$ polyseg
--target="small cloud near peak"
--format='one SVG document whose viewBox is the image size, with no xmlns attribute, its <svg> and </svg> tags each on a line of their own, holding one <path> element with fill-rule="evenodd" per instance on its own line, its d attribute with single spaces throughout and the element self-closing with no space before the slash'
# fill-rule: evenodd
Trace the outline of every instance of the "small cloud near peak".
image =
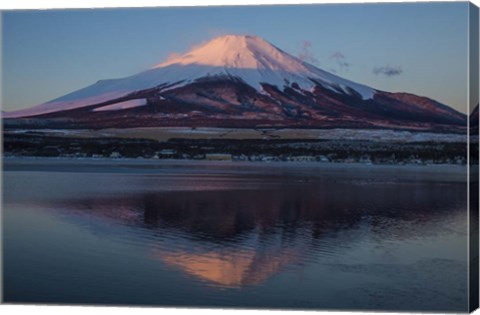
<svg viewBox="0 0 480 315">
<path fill-rule="evenodd" d="M 401 75 L 403 72 L 402 68 L 399 66 L 394 66 L 386 65 L 384 66 L 374 67 L 373 70 L 373 74 L 377 75 L 382 75 L 386 77 L 391 77 Z"/>
<path fill-rule="evenodd" d="M 329 58 L 331 62 L 332 61 L 338 66 L 339 70 L 348 70 L 351 65 L 351 63 L 347 61 L 347 59 L 345 55 L 342 52 L 338 51 L 337 51 L 332 54 L 331 54 Z"/>
<path fill-rule="evenodd" d="M 311 51 L 311 49 L 312 45 L 310 41 L 306 40 L 303 40 L 301 50 L 299 54 L 298 53 L 298 58 L 303 61 L 306 62 L 314 64 L 318 64 L 318 60 Z"/>
</svg>

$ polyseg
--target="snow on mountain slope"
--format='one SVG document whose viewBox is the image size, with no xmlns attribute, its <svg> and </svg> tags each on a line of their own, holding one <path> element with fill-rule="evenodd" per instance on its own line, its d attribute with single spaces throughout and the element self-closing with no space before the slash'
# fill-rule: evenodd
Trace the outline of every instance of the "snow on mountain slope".
<svg viewBox="0 0 480 315">
<path fill-rule="evenodd" d="M 111 100 L 128 95 L 133 92 L 161 86 L 164 90 L 183 86 L 201 79 L 228 78 L 242 81 L 263 93 L 262 83 L 276 86 L 281 90 L 295 83 L 303 90 L 311 90 L 318 84 L 337 93 L 351 94 L 351 89 L 360 94 L 363 99 L 370 99 L 375 94 L 375 90 L 366 86 L 349 81 L 317 68 L 286 53 L 264 40 L 256 36 L 232 35 L 226 35 L 214 39 L 207 43 L 184 54 L 161 63 L 146 71 L 122 79 L 102 80 L 92 85 L 48 102 L 28 109 L 5 113 L 2 117 L 15 117 L 30 116 L 83 107 Z"/>
<path fill-rule="evenodd" d="M 268 83 L 281 88 L 295 82 L 303 89 L 310 90 L 316 85 L 311 79 L 319 81 L 327 87 L 331 87 L 334 91 L 337 86 L 347 92 L 347 87 L 352 88 L 358 92 L 366 99 L 373 97 L 374 89 L 341 78 L 310 65 L 293 56 L 286 53 L 259 37 L 255 36 L 226 35 L 217 38 L 183 55 L 167 60 L 154 68 L 162 68 L 170 66 L 186 66 L 199 65 L 210 67 L 206 72 L 206 76 L 225 75 L 241 78 L 246 83 L 258 90 L 262 89 L 261 83 Z"/>
<path fill-rule="evenodd" d="M 134 100 L 125 101 L 113 104 L 100 107 L 93 109 L 94 113 L 96 111 L 102 111 L 121 110 L 128 109 L 146 105 L 147 104 L 146 99 L 132 99 Z"/>
</svg>

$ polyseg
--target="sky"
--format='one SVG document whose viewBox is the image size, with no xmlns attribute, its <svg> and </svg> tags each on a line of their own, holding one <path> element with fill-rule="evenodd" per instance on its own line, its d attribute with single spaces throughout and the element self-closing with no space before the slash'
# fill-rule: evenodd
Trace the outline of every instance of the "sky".
<svg viewBox="0 0 480 315">
<path fill-rule="evenodd" d="M 262 6 L 107 9 L 9 11 L 2 12 L 2 110 L 10 111 L 26 108 L 46 102 L 104 79 L 125 77 L 146 70 L 168 58 L 171 53 L 182 53 L 217 36 L 228 34 L 248 34 L 260 36 L 281 49 L 321 68 L 353 81 L 371 86 L 376 89 L 393 92 L 407 92 L 432 98 L 465 113 L 467 109 L 468 2 L 451 3 L 341 4 Z"/>
</svg>

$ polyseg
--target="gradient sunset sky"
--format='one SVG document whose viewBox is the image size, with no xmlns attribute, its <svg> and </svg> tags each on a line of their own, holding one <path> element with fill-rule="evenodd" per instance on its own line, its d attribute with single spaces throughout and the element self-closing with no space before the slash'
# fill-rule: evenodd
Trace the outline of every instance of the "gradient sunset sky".
<svg viewBox="0 0 480 315">
<path fill-rule="evenodd" d="M 224 34 L 247 34 L 258 35 L 281 49 L 338 75 L 380 90 L 408 92 L 432 98 L 463 112 L 467 112 L 467 58 L 468 2 L 449 3 L 346 4 L 221 7 L 110 9 L 7 11 L 2 13 L 3 60 L 2 83 L 3 92 L 2 109 L 8 111 L 26 108 L 48 101 L 94 83 L 99 80 L 123 77 L 145 70 L 164 60 L 172 53 L 186 52 L 192 47 Z"/>
</svg>

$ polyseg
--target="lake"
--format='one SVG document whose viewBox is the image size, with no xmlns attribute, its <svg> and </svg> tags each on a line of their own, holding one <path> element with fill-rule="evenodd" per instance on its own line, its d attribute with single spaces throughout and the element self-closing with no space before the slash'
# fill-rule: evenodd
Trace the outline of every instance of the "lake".
<svg viewBox="0 0 480 315">
<path fill-rule="evenodd" d="M 32 158 L 5 158 L 3 177 L 3 207 L 4 301 L 10 303 L 97 304 L 301 309 L 446 311 L 467 312 L 468 274 L 467 219 L 467 168 L 463 166 L 403 166 L 314 163 L 265 163 L 123 160 L 88 160 Z"/>
</svg>

